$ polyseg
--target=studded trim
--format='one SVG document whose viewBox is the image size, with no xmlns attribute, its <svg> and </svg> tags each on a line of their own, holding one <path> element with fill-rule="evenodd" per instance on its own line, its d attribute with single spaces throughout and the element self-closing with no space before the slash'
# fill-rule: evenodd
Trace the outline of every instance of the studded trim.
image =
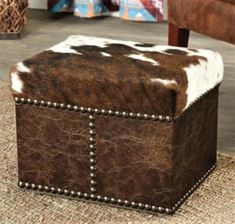
<svg viewBox="0 0 235 224">
<path fill-rule="evenodd" d="M 90 191 L 93 193 L 97 192 L 96 187 L 96 152 L 96 138 L 95 121 L 95 116 L 91 115 L 89 115 L 89 132 L 90 136 L 89 139 L 90 157 L 90 185 L 91 183 Z"/>
<path fill-rule="evenodd" d="M 18 186 L 21 188 L 31 189 L 37 191 L 49 193 L 61 195 L 72 198 L 87 200 L 92 201 L 96 201 L 100 203 L 110 204 L 111 205 L 115 205 L 119 207 L 127 208 L 131 208 L 137 210 L 143 210 L 147 212 L 155 213 L 158 212 L 170 214 L 174 213 L 181 205 L 197 188 L 210 174 L 216 168 L 216 164 L 214 164 L 187 192 L 172 208 L 165 208 L 152 205 L 139 203 L 137 202 L 120 199 L 115 198 L 111 198 L 106 196 L 97 195 L 92 193 L 92 194 L 81 192 L 76 192 L 72 190 L 70 191 L 66 189 L 57 188 L 53 187 L 38 185 L 21 181 L 18 182 Z"/>
<path fill-rule="evenodd" d="M 37 106 L 53 108 L 74 111 L 96 115 L 100 115 L 99 114 L 107 116 L 113 116 L 125 118 L 149 120 L 167 122 L 172 122 L 173 118 L 169 116 L 144 114 L 138 113 L 128 112 L 124 111 L 122 112 L 114 110 L 100 109 L 80 106 L 67 104 L 40 100 L 41 101 L 34 99 L 36 100 L 15 97 L 15 102 L 18 104 L 27 104 Z"/>
</svg>

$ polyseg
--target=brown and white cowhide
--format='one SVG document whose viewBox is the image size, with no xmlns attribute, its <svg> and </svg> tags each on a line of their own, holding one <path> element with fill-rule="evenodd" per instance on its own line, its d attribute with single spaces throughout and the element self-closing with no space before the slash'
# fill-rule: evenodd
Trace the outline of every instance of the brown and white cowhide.
<svg viewBox="0 0 235 224">
<path fill-rule="evenodd" d="M 174 116 L 178 115 L 199 97 L 222 81 L 223 75 L 223 64 L 221 56 L 213 51 L 198 49 L 199 50 L 174 47 L 137 43 L 139 42 L 114 40 L 102 38 L 82 36 L 71 36 L 63 42 L 29 59 L 19 63 L 12 68 L 11 74 L 12 88 L 14 96 L 22 97 L 41 100 L 48 100 L 54 102 L 61 102 L 73 105 L 90 106 L 90 107 L 154 114 Z"/>
</svg>

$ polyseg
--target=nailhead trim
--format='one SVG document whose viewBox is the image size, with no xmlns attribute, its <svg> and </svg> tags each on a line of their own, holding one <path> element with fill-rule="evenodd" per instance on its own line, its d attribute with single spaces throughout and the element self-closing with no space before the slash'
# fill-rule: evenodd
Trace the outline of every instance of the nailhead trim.
<svg viewBox="0 0 235 224">
<path fill-rule="evenodd" d="M 150 120 L 155 121 L 171 122 L 174 120 L 171 116 L 155 115 L 137 113 L 122 111 L 123 112 L 118 111 L 110 110 L 85 107 L 80 106 L 61 103 L 47 101 L 41 100 L 41 101 L 34 99 L 36 100 L 21 98 L 15 97 L 15 102 L 19 104 L 27 104 L 45 107 L 60 109 L 74 111 L 85 113 L 94 114 L 92 113 L 99 114 L 106 116 L 113 116 L 125 118 L 138 119 Z"/>
<path fill-rule="evenodd" d="M 171 208 L 165 208 L 161 207 L 153 206 L 146 204 L 138 203 L 136 202 L 114 198 L 110 198 L 106 196 L 84 193 L 80 192 L 70 191 L 66 189 L 63 190 L 59 188 L 50 187 L 46 186 L 32 184 L 25 182 L 19 181 L 17 185 L 21 188 L 31 189 L 56 194 L 60 194 L 71 197 L 89 200 L 101 202 L 103 202 L 107 204 L 111 204 L 121 206 L 126 208 L 130 207 L 137 210 L 143 210 L 151 212 L 158 212 L 170 214 L 174 213 L 180 206 L 195 190 L 209 175 L 216 167 L 216 163 L 198 180 L 198 182 L 194 184 L 182 198 Z"/>
<path fill-rule="evenodd" d="M 96 186 L 97 182 L 96 179 L 96 140 L 95 123 L 95 116 L 93 115 L 89 115 L 89 130 L 90 138 L 89 136 L 90 160 L 90 190 L 92 193 L 96 193 L 97 191 Z M 91 111 L 91 109 L 88 110 Z M 95 198 L 94 196 L 93 199 Z"/>
</svg>

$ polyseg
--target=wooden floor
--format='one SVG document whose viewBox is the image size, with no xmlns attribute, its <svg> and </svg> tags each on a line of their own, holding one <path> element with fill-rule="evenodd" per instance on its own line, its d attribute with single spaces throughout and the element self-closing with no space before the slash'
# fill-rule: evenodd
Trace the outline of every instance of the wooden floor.
<svg viewBox="0 0 235 224">
<path fill-rule="evenodd" d="M 0 80 L 8 81 L 8 75 L 10 66 L 13 64 L 31 56 L 65 39 L 68 35 L 79 34 L 115 38 L 119 39 L 141 41 L 150 43 L 167 44 L 167 23 L 142 23 L 126 21 L 116 18 L 109 18 L 89 19 L 91 20 L 77 18 L 69 14 L 60 14 L 54 15 L 44 11 L 31 10 L 29 13 L 29 21 L 23 32 L 22 38 L 19 40 L 0 40 Z M 220 89 L 219 119 L 218 142 L 218 149 L 235 154 L 235 46 L 200 35 L 195 33 L 191 33 L 190 43 L 190 47 L 195 48 L 209 48 L 220 52 L 223 57 L 225 65 L 225 77 Z"/>
</svg>

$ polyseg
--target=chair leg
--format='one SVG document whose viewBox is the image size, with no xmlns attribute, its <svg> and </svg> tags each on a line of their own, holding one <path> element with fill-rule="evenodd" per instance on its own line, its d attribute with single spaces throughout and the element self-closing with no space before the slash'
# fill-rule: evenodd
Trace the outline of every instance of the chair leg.
<svg viewBox="0 0 235 224">
<path fill-rule="evenodd" d="M 168 39 L 168 44 L 172 46 L 188 47 L 189 38 L 190 30 L 177 27 L 177 26 L 170 23 L 169 22 Z"/>
</svg>

